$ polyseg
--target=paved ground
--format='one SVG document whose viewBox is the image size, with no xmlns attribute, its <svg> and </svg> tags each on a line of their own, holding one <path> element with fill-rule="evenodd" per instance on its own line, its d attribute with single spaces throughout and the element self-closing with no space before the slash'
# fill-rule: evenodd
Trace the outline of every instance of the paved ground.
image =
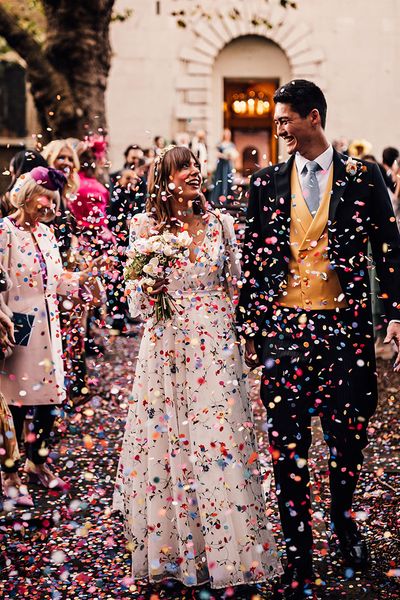
<svg viewBox="0 0 400 600">
<path fill-rule="evenodd" d="M 3 512 L 0 518 L 0 548 L 2 557 L 0 595 L 4 600 L 29 598 L 40 600 L 157 599 L 161 597 L 175 599 L 249 598 L 255 600 L 271 597 L 267 587 L 229 590 L 217 594 L 204 587 L 197 590 L 186 590 L 174 588 L 150 589 L 144 584 L 134 584 L 129 577 L 129 557 L 119 522 L 110 516 L 110 502 L 119 446 L 123 430 L 138 343 L 138 338 L 115 338 L 107 342 L 107 355 L 90 363 L 93 381 L 99 393 L 75 416 L 65 415 L 58 425 L 52 458 L 60 469 L 61 475 L 69 480 L 69 489 L 66 493 L 52 492 L 46 493 L 33 485 L 31 489 L 35 499 L 35 509 L 28 513 L 19 511 Z M 380 406 L 370 428 L 371 441 L 356 503 L 357 516 L 370 541 L 373 564 L 367 576 L 353 578 L 350 572 L 345 574 L 332 548 L 328 545 L 325 524 L 327 507 L 324 447 L 319 430 L 315 426 L 312 464 L 315 472 L 313 490 L 315 514 L 316 566 L 325 584 L 320 587 L 319 598 L 337 599 L 341 598 L 377 600 L 400 598 L 399 529 L 399 407 L 396 399 L 400 386 L 400 377 L 391 373 L 390 364 L 381 362 L 379 366 L 380 390 Z M 266 452 L 267 442 L 263 429 L 264 413 L 257 395 L 257 380 L 253 378 L 252 399 L 259 428 L 259 442 L 266 468 L 270 470 Z M 272 484 L 268 507 L 276 532 L 280 535 Z"/>
</svg>

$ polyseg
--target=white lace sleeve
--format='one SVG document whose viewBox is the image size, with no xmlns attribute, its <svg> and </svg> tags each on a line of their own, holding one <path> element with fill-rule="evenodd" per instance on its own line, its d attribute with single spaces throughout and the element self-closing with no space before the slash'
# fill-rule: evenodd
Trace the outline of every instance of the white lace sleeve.
<svg viewBox="0 0 400 600">
<path fill-rule="evenodd" d="M 151 316 L 153 312 L 152 300 L 143 292 L 142 283 L 142 279 L 132 280 L 126 281 L 126 287 L 128 302 L 130 316 L 133 318 L 140 317 L 145 320 Z M 155 223 L 151 216 L 145 213 L 140 213 L 132 218 L 130 226 L 129 239 L 129 245 L 128 252 L 129 254 L 129 249 L 135 240 L 140 237 L 147 237 Z"/>
<path fill-rule="evenodd" d="M 234 225 L 234 218 L 228 214 L 220 214 L 223 230 L 223 235 L 225 250 L 226 270 L 227 286 L 232 300 L 236 303 L 238 299 L 238 282 L 240 281 L 241 273 L 241 253 L 238 246 Z"/>
</svg>

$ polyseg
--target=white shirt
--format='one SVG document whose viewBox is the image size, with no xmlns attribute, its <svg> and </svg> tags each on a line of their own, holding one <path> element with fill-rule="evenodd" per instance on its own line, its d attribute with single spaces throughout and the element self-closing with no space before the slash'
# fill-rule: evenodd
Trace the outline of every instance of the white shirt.
<svg viewBox="0 0 400 600">
<path fill-rule="evenodd" d="M 316 173 L 316 175 L 319 187 L 320 197 L 320 203 L 324 195 L 328 183 L 329 175 L 329 171 L 332 165 L 333 159 L 333 148 L 331 144 L 324 152 L 313 160 L 318 163 L 321 168 Z M 299 152 L 296 152 L 295 158 L 295 162 L 302 190 L 304 193 L 304 178 L 306 174 L 306 171 L 302 172 L 305 166 L 310 161 L 302 156 Z"/>
</svg>

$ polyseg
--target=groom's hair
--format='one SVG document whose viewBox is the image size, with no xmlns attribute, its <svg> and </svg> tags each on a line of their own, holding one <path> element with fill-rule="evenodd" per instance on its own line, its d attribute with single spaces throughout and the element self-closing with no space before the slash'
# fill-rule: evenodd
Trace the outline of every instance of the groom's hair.
<svg viewBox="0 0 400 600">
<path fill-rule="evenodd" d="M 293 111 L 297 112 L 304 119 L 313 109 L 317 109 L 320 115 L 322 127 L 325 129 L 327 109 L 327 102 L 321 89 L 313 82 L 301 79 L 295 79 L 280 87 L 276 91 L 273 98 L 275 103 L 290 104 Z"/>
</svg>

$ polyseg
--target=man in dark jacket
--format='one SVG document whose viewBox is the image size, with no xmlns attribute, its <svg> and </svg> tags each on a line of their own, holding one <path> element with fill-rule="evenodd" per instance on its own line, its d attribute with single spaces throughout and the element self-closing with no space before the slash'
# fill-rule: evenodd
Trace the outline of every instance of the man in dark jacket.
<svg viewBox="0 0 400 600">
<path fill-rule="evenodd" d="M 113 294 L 109 301 L 110 312 L 113 318 L 112 329 L 117 333 L 122 334 L 126 333 L 127 305 L 125 294 L 125 285 L 123 277 L 123 271 L 126 260 L 126 251 L 129 241 L 129 226 L 131 218 L 136 214 L 144 211 L 147 193 L 147 186 L 144 179 L 144 159 L 140 159 L 137 168 L 128 168 L 121 170 L 119 177 L 113 188 L 108 212 L 109 220 L 109 226 L 116 237 L 119 257 L 118 266 L 119 275 L 118 279 L 113 285 Z"/>
<path fill-rule="evenodd" d="M 354 160 L 336 152 L 328 142 L 324 133 L 327 105 L 322 91 L 313 83 L 296 79 L 275 92 L 275 121 L 278 135 L 283 139 L 290 157 L 288 162 L 266 168 L 254 174 L 251 181 L 244 248 L 244 281 L 238 313 L 241 330 L 246 339 L 246 362 L 251 367 L 263 364 L 261 395 L 266 408 L 281 520 L 286 543 L 288 564 L 285 577 L 289 597 L 307 597 L 313 580 L 310 481 L 307 463 L 311 437 L 311 416 L 319 416 L 330 455 L 331 523 L 346 563 L 356 570 L 368 565 L 368 550 L 351 515 L 353 497 L 363 461 L 363 449 L 367 444 L 368 422 L 377 405 L 377 390 L 370 294 L 368 240 L 371 244 L 388 321 L 386 341 L 394 340 L 399 348 L 400 332 L 400 238 L 386 186 L 377 165 Z M 400 361 L 397 355 L 394 368 L 399 371 Z"/>
</svg>

